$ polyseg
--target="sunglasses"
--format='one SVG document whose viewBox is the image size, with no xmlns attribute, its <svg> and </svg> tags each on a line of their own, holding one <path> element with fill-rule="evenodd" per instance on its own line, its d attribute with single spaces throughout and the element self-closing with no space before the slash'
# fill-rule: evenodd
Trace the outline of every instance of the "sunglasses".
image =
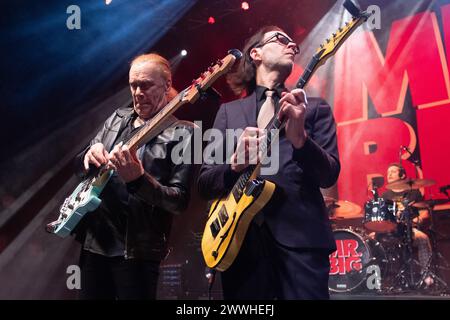
<svg viewBox="0 0 450 320">
<path fill-rule="evenodd" d="M 255 46 L 256 48 L 261 47 L 262 47 L 267 44 L 273 42 L 278 42 L 283 45 L 286 46 L 290 43 L 294 43 L 295 47 L 294 48 L 294 54 L 298 54 L 300 51 L 300 49 L 298 45 L 291 39 L 282 33 L 276 32 L 275 34 L 262 43 L 259 44 Z"/>
</svg>

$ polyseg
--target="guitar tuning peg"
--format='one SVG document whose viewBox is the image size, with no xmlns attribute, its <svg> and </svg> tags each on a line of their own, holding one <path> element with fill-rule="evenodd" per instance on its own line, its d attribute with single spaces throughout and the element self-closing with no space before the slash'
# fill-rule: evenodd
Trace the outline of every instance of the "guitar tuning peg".
<svg viewBox="0 0 450 320">
<path fill-rule="evenodd" d="M 209 67 L 208 68 L 208 72 L 212 73 L 214 70 L 215 69 L 211 66 Z"/>
<path fill-rule="evenodd" d="M 340 31 L 338 32 L 342 32 L 343 30 L 343 28 L 341 26 L 338 30 Z"/>
<path fill-rule="evenodd" d="M 201 79 L 205 79 L 206 77 L 207 76 L 203 73 L 201 73 L 200 76 Z"/>
<path fill-rule="evenodd" d="M 322 45 L 321 43 L 320 48 L 323 49 L 324 47 L 323 43 Z"/>
<path fill-rule="evenodd" d="M 336 33 L 331 34 L 334 36 L 332 37 L 336 37 Z"/>
<path fill-rule="evenodd" d="M 345 25 L 347 26 L 351 23 L 348 22 L 346 22 Z"/>
<path fill-rule="evenodd" d="M 224 65 L 223 64 L 222 60 L 218 59 L 220 60 L 217 60 L 217 64 L 220 66 Z"/>
<path fill-rule="evenodd" d="M 330 41 L 330 39 L 328 38 L 326 40 L 328 44 Z"/>
</svg>

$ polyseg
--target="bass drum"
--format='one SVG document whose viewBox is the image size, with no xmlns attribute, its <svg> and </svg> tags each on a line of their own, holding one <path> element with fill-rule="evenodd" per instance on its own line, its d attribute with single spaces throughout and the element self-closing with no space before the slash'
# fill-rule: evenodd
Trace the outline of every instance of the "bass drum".
<svg viewBox="0 0 450 320">
<path fill-rule="evenodd" d="M 329 290 L 333 292 L 348 292 L 356 290 L 371 290 L 380 288 L 384 278 L 388 273 L 389 262 L 384 249 L 380 242 L 379 242 L 351 229 L 338 229 L 333 231 L 336 243 L 337 250 L 330 255 Z M 368 279 L 369 276 L 375 275 L 375 271 L 379 276 L 379 285 L 374 285 L 374 279 Z"/>
</svg>

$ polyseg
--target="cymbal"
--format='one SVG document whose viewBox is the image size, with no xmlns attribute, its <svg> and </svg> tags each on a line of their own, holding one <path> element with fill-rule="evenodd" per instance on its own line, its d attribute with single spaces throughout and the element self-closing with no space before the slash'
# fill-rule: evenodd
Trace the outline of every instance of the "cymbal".
<svg viewBox="0 0 450 320">
<path fill-rule="evenodd" d="M 411 206 L 421 209 L 426 209 L 434 207 L 436 205 L 445 204 L 450 202 L 450 200 L 448 199 L 428 199 L 430 200 L 419 201 L 421 202 L 416 202 Z"/>
<path fill-rule="evenodd" d="M 396 202 L 403 202 L 404 199 L 405 201 L 405 197 L 402 195 L 389 196 L 389 193 L 388 195 L 384 195 L 383 198 L 387 200 L 390 200 Z"/>
<path fill-rule="evenodd" d="M 328 196 L 323 196 L 323 197 L 326 207 L 330 207 L 328 206 L 333 205 L 338 201 L 336 199 Z"/>
<path fill-rule="evenodd" d="M 349 201 L 344 200 L 340 200 L 333 204 L 333 205 L 337 206 L 332 210 L 331 220 L 337 219 L 345 219 L 362 218 L 363 216 L 361 207 L 358 205 Z"/>
<path fill-rule="evenodd" d="M 436 184 L 435 180 L 429 179 L 413 179 L 407 178 L 407 179 L 396 181 L 386 185 L 386 188 L 392 190 L 400 190 L 404 191 L 412 189 L 421 189 L 419 188 L 430 186 Z"/>
</svg>

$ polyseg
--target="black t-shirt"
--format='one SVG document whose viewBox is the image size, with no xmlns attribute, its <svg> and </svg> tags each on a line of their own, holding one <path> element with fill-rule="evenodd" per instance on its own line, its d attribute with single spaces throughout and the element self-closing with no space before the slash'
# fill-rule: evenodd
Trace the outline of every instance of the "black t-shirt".
<svg viewBox="0 0 450 320">
<path fill-rule="evenodd" d="M 419 190 L 415 189 L 412 190 L 397 192 L 390 190 L 385 191 L 382 195 L 382 198 L 387 199 L 393 201 L 400 201 L 400 199 L 408 199 L 409 201 L 408 200 L 409 203 L 413 201 L 416 202 L 420 201 L 424 198 L 423 197 Z"/>
</svg>

